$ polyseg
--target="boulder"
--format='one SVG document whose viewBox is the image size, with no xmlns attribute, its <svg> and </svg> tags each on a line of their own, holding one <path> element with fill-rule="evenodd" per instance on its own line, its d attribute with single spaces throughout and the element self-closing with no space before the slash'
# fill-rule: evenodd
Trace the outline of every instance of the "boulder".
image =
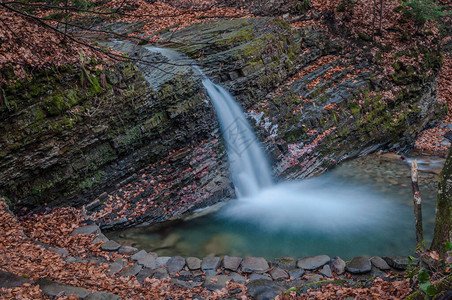
<svg viewBox="0 0 452 300">
<path fill-rule="evenodd" d="M 167 268 L 170 275 L 173 275 L 181 271 L 185 265 L 185 260 L 183 257 L 179 256 L 174 256 L 169 259 L 166 265 Z"/>
<path fill-rule="evenodd" d="M 225 256 L 223 258 L 223 267 L 226 269 L 233 271 L 237 271 L 243 259 L 239 257 L 235 257 Z"/>
<path fill-rule="evenodd" d="M 203 271 L 210 270 L 216 270 L 220 265 L 221 260 L 220 257 L 204 257 L 202 261 L 201 268 Z"/>
<path fill-rule="evenodd" d="M 371 270 L 371 264 L 369 259 L 364 257 L 355 257 L 346 265 L 346 269 L 348 272 L 357 274 L 370 272 Z"/>
<path fill-rule="evenodd" d="M 121 246 L 120 244 L 112 240 L 110 240 L 102 244 L 100 248 L 105 251 L 109 251 L 109 252 L 118 250 Z"/>
<path fill-rule="evenodd" d="M 321 255 L 317 256 L 313 256 L 302 258 L 297 261 L 297 267 L 300 268 L 308 270 L 313 270 L 318 268 L 321 267 L 326 264 L 330 261 L 330 257 L 326 255 Z"/>
<path fill-rule="evenodd" d="M 241 267 L 242 272 L 247 273 L 254 273 L 252 272 L 259 273 L 264 273 L 268 271 L 269 267 L 268 263 L 264 258 L 260 257 L 245 257 L 242 262 Z"/>
</svg>

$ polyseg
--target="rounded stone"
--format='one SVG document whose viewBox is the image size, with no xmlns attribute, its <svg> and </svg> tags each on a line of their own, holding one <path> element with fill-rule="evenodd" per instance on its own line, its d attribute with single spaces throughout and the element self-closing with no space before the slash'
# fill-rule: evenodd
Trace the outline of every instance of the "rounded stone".
<svg viewBox="0 0 452 300">
<path fill-rule="evenodd" d="M 245 257 L 242 262 L 241 267 L 242 272 L 247 273 L 254 273 L 252 272 L 259 273 L 264 273 L 268 271 L 269 267 L 268 263 L 264 258 L 260 257 Z"/>
<path fill-rule="evenodd" d="M 371 264 L 369 259 L 365 257 L 355 257 L 346 265 L 346 269 L 348 272 L 357 274 L 370 272 L 371 270 Z"/>
<path fill-rule="evenodd" d="M 302 258 L 297 261 L 297 267 L 300 268 L 309 270 L 313 270 L 318 268 L 321 267 L 326 264 L 330 261 L 330 257 L 326 255 L 321 255 L 317 256 L 313 256 Z"/>
<path fill-rule="evenodd" d="M 112 240 L 110 240 L 102 244 L 100 248 L 105 251 L 114 251 L 118 250 L 121 246 L 120 244 Z"/>
</svg>

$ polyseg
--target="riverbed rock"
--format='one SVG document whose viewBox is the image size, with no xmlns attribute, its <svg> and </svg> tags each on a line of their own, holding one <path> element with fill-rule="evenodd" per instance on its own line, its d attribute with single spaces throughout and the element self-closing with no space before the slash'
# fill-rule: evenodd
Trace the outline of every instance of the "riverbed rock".
<svg viewBox="0 0 452 300">
<path fill-rule="evenodd" d="M 126 261 L 121 259 L 117 259 L 116 261 L 111 264 L 108 270 L 109 274 L 115 274 L 121 271 L 124 266 L 125 266 L 126 262 Z"/>
<path fill-rule="evenodd" d="M 285 271 L 282 269 L 278 267 L 275 267 L 269 272 L 272 278 L 277 281 L 280 280 L 288 279 L 289 278 L 289 274 Z"/>
<path fill-rule="evenodd" d="M 153 253 L 147 253 L 147 254 L 141 257 L 137 261 L 137 263 L 147 268 L 154 269 L 157 267 L 157 254 Z"/>
<path fill-rule="evenodd" d="M 245 286 L 247 286 L 247 290 L 249 294 L 253 299 L 258 300 L 269 300 L 274 298 L 278 295 L 284 291 L 284 289 L 279 286 L 275 283 L 270 281 L 261 279 L 262 280 L 257 280 L 251 281 Z"/>
<path fill-rule="evenodd" d="M 118 253 L 121 254 L 125 254 L 132 255 L 138 252 L 139 250 L 137 248 L 130 246 L 122 246 L 118 249 Z"/>
<path fill-rule="evenodd" d="M 245 257 L 242 262 L 241 264 L 241 268 L 242 272 L 247 273 L 254 273 L 252 272 L 259 273 L 264 273 L 268 271 L 269 267 L 268 263 L 264 258 L 260 257 Z"/>
<path fill-rule="evenodd" d="M 313 270 L 318 268 L 326 264 L 330 261 L 330 257 L 326 255 L 320 255 L 318 256 L 313 256 L 302 258 L 297 261 L 297 267 L 300 268 L 308 270 Z"/>
<path fill-rule="evenodd" d="M 221 258 L 219 257 L 204 257 L 202 261 L 201 268 L 203 271 L 210 270 L 215 270 L 220 266 Z"/>
<path fill-rule="evenodd" d="M 237 283 L 244 284 L 246 281 L 246 277 L 243 276 L 235 272 L 230 272 L 229 276 L 231 277 L 231 280 Z"/>
<path fill-rule="evenodd" d="M 274 259 L 271 263 L 272 267 L 277 267 L 284 270 L 291 270 L 295 268 L 296 268 L 296 261 L 293 257 L 287 256 L 283 257 Z"/>
<path fill-rule="evenodd" d="M 327 277 L 333 277 L 330 266 L 328 265 L 324 265 L 322 269 L 319 270 L 319 273 Z"/>
<path fill-rule="evenodd" d="M 250 281 L 257 280 L 262 280 L 260 279 L 267 280 L 272 280 L 271 276 L 269 274 L 265 273 L 253 273 L 249 275 L 248 278 Z"/>
<path fill-rule="evenodd" d="M 155 264 L 155 267 L 158 268 L 164 266 L 166 266 L 167 262 L 172 258 L 168 256 L 163 256 L 165 257 L 157 257 Z"/>
<path fill-rule="evenodd" d="M 199 258 L 195 257 L 187 257 L 186 260 L 187 267 L 191 270 L 197 270 L 201 268 L 201 262 L 202 262 Z"/>
<path fill-rule="evenodd" d="M 396 269 L 402 270 L 406 270 L 406 269 L 411 262 L 407 256 L 384 256 L 383 258 L 387 263 L 390 266 Z M 419 261 L 417 260 L 416 260 L 412 262 L 415 264 Z"/>
<path fill-rule="evenodd" d="M 140 251 L 131 256 L 131 259 L 135 261 L 137 261 L 143 258 L 147 255 L 147 252 L 144 250 L 140 250 Z"/>
<path fill-rule="evenodd" d="M 121 246 L 120 244 L 112 240 L 109 240 L 101 245 L 101 249 L 105 251 L 109 251 L 109 252 L 118 250 Z"/>
<path fill-rule="evenodd" d="M 180 256 L 174 256 L 169 259 L 166 265 L 167 268 L 170 275 L 173 275 L 181 271 L 185 265 L 185 258 L 184 258 Z"/>
<path fill-rule="evenodd" d="M 375 256 L 370 259 L 370 260 L 372 264 L 373 265 L 378 268 L 382 270 L 389 270 L 390 268 L 390 267 L 385 260 L 378 256 Z"/>
<path fill-rule="evenodd" d="M 360 273 L 366 273 L 371 271 L 371 264 L 369 259 L 365 257 L 354 257 L 346 266 L 346 270 L 351 273 L 359 274 Z"/>
<path fill-rule="evenodd" d="M 50 297 L 54 297 L 63 295 L 67 296 L 71 296 L 72 295 L 83 299 L 87 297 L 91 292 L 88 290 L 84 288 L 66 285 L 64 285 L 60 283 L 47 280 L 40 280 L 42 281 L 38 281 L 38 283 L 40 287 L 44 294 Z"/>
<path fill-rule="evenodd" d="M 31 284 L 34 282 L 29 279 L 22 277 L 12 273 L 7 272 L 0 270 L 0 288 L 10 288 L 22 286 L 24 284 Z"/>
<path fill-rule="evenodd" d="M 224 256 L 223 259 L 223 267 L 226 269 L 233 271 L 237 271 L 243 259 L 240 257 L 236 257 Z"/>
<path fill-rule="evenodd" d="M 295 269 L 289 270 L 290 279 L 292 280 L 300 278 L 305 272 L 303 269 L 300 269 L 299 268 Z"/>
<path fill-rule="evenodd" d="M 338 275 L 342 275 L 345 271 L 346 264 L 344 260 L 343 260 L 339 257 L 335 256 L 337 257 L 333 257 L 330 263 L 331 268 L 333 272 L 334 272 Z"/>
</svg>

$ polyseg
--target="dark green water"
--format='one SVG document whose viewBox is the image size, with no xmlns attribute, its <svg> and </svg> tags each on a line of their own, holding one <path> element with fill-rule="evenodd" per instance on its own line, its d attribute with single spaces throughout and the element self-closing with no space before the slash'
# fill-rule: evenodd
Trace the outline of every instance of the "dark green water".
<svg viewBox="0 0 452 300">
<path fill-rule="evenodd" d="M 146 228 L 137 228 L 121 232 L 110 233 L 109 237 L 126 244 L 157 253 L 161 256 L 170 256 L 175 255 L 203 257 L 209 255 L 261 256 L 269 259 L 287 255 L 298 257 L 321 254 L 340 256 L 346 259 L 360 255 L 368 256 L 379 255 L 407 255 L 413 252 L 415 240 L 410 173 L 409 164 L 405 162 L 373 155 L 343 163 L 332 171 L 313 179 L 279 185 L 253 198 L 240 200 L 232 200 L 218 211 L 205 216 L 193 219 L 156 233 Z M 438 176 L 429 170 L 420 173 L 420 185 L 423 204 L 425 240 L 428 245 L 432 237 Z M 420 161 L 420 169 L 439 169 L 442 162 L 427 158 L 425 164 Z"/>
</svg>

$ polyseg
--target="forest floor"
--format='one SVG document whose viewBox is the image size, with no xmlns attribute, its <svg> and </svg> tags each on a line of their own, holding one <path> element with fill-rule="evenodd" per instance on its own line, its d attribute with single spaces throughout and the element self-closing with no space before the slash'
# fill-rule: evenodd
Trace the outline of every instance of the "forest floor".
<svg viewBox="0 0 452 300">
<path fill-rule="evenodd" d="M 192 289 L 181 288 L 170 284 L 168 279 L 149 279 L 140 284 L 134 276 L 126 277 L 107 273 L 110 263 L 127 254 L 110 253 L 100 250 L 100 243 L 92 244 L 95 236 L 69 235 L 74 229 L 83 225 L 83 213 L 81 209 L 69 208 L 60 208 L 18 219 L 8 211 L 5 202 L 1 198 L 0 203 L 0 270 L 15 274 L 28 281 L 18 287 L 1 287 L 0 292 L 0 299 L 48 299 L 36 282 L 44 278 L 65 284 L 87 288 L 91 291 L 103 291 L 118 295 L 125 299 L 215 299 L 231 297 L 231 291 L 240 288 L 240 292 L 234 295 L 235 299 L 248 299 L 245 285 L 231 284 L 225 289 L 213 292 L 200 287 Z M 81 62 L 78 53 L 82 51 L 99 59 L 111 60 L 111 58 L 97 52 L 91 47 L 66 40 L 64 36 L 3 8 L 0 8 L 0 68 L 12 65 L 16 76 L 27 76 L 24 65 L 45 66 Z M 150 35 L 168 27 L 183 27 L 215 18 L 252 16 L 249 12 L 235 8 L 216 8 L 213 1 L 194 1 L 202 9 L 194 10 L 179 8 L 164 2 L 149 2 L 138 0 L 135 4 L 134 14 L 122 17 L 122 21 L 144 20 L 142 15 L 149 15 L 148 23 L 143 29 L 143 33 Z M 296 296 L 293 291 L 277 299 L 345 299 L 349 297 L 357 299 L 402 299 L 416 288 L 412 280 L 401 273 L 398 280 L 388 282 L 383 278 L 370 286 L 346 287 L 330 284 L 317 289 L 310 289 L 302 296 Z M 450 146 L 445 136 L 452 128 L 452 108 L 452 57 L 445 55 L 438 80 L 438 100 L 447 104 L 449 112 L 446 118 L 436 127 L 425 131 L 420 134 L 415 144 L 415 149 L 444 155 Z M 81 257 L 80 261 L 70 263 L 54 250 L 58 248 L 66 250 L 70 256 Z M 314 6 L 329 6 L 331 1 L 313 1 Z M 124 1 L 112 0 L 109 5 L 114 8 L 121 5 Z M 76 299 L 61 294 L 57 299 Z M 106 263 L 93 263 L 92 258 L 100 259 Z M 60 41 L 64 41 L 66 47 L 55 47 Z M 14 24 L 12 29 L 6 24 Z M 0 77 L 0 82 L 7 80 Z M 30 48 L 27 44 L 36 45 Z"/>
</svg>

